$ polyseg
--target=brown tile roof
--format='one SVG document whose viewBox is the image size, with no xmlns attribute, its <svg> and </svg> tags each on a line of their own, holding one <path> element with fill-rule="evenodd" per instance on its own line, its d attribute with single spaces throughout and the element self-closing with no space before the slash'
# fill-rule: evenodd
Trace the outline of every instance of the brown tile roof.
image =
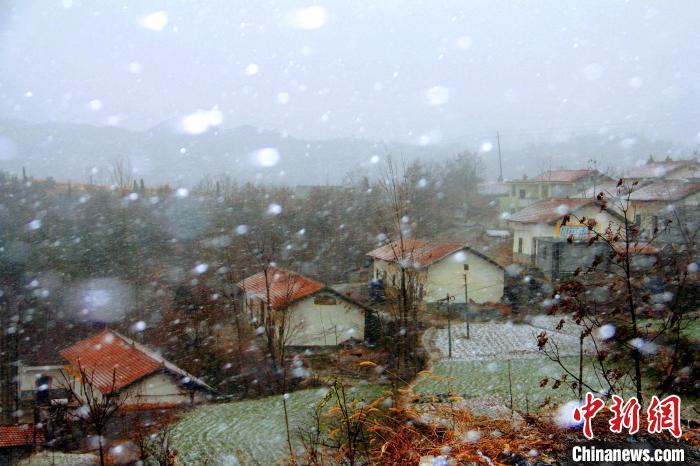
<svg viewBox="0 0 700 466">
<path fill-rule="evenodd" d="M 594 187 L 592 187 L 579 194 L 577 197 L 595 199 L 602 192 L 605 196 L 606 199 L 611 199 L 619 197 L 620 195 L 625 196 L 629 190 L 634 192 L 651 183 L 653 180 L 641 180 L 635 186 L 630 182 L 625 182 L 623 186 L 618 188 L 618 184 L 619 180 L 612 180 L 608 181 L 604 181 Z"/>
<path fill-rule="evenodd" d="M 595 200 L 587 198 L 552 198 L 539 201 L 521 210 L 510 215 L 507 220 L 512 222 L 540 224 L 550 224 L 579 209 L 590 204 L 595 204 Z"/>
<path fill-rule="evenodd" d="M 85 374 L 91 378 L 93 384 L 103 393 L 116 392 L 141 379 L 159 370 L 165 370 L 178 377 L 202 388 L 213 391 L 208 385 L 163 358 L 153 351 L 110 329 L 105 329 L 99 333 L 79 342 L 68 348 L 64 349 L 60 353 L 71 365 L 75 371 L 80 366 Z"/>
<path fill-rule="evenodd" d="M 274 267 L 270 267 L 265 271 L 257 273 L 236 284 L 238 287 L 245 292 L 248 297 L 255 297 L 261 299 L 266 302 L 268 297 L 268 286 L 269 288 L 270 305 L 275 309 L 279 309 L 288 305 L 297 300 L 326 288 L 324 284 L 297 273 L 280 268 Z"/>
<path fill-rule="evenodd" d="M 598 175 L 597 171 L 589 169 L 579 169 L 575 170 L 549 170 L 529 180 L 535 182 L 572 183 L 586 176 L 595 174 Z"/>
<path fill-rule="evenodd" d="M 695 167 L 700 168 L 700 164 L 694 160 L 678 160 L 674 161 L 668 161 L 650 162 L 633 168 L 628 171 L 627 178 L 633 179 L 656 178 L 661 178 L 685 167 Z"/>
<path fill-rule="evenodd" d="M 19 447 L 37 445 L 42 445 L 45 441 L 43 429 L 35 429 L 33 424 L 22 424 L 20 425 L 0 426 L 0 448 Z"/>
<path fill-rule="evenodd" d="M 687 182 L 680 180 L 666 180 L 653 183 L 638 189 L 630 195 L 630 200 L 641 201 L 677 201 L 685 198 L 700 191 L 700 181 L 691 182 Z"/>
<path fill-rule="evenodd" d="M 462 250 L 468 250 L 494 265 L 502 268 L 503 267 L 492 259 L 460 242 L 431 241 L 415 239 L 405 239 L 402 244 L 400 241 L 395 241 L 380 247 L 366 254 L 372 258 L 391 262 L 406 261 L 410 267 L 425 267 L 439 261 L 453 253 Z"/>
</svg>

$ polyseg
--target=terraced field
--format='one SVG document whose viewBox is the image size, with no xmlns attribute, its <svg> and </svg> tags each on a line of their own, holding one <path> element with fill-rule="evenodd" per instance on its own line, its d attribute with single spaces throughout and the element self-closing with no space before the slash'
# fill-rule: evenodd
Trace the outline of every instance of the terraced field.
<svg viewBox="0 0 700 466">
<path fill-rule="evenodd" d="M 536 316 L 527 324 L 514 324 L 507 322 L 472 323 L 470 327 L 470 339 L 466 338 L 465 326 L 462 322 L 452 327 L 452 359 L 448 359 L 448 335 L 446 329 L 437 330 L 433 344 L 440 350 L 442 358 L 432 367 L 432 374 L 420 378 L 412 390 L 418 395 L 440 395 L 451 393 L 471 398 L 492 394 L 508 406 L 510 397 L 508 370 L 508 360 L 511 361 L 511 374 L 514 408 L 524 411 L 528 408 L 533 412 L 548 396 L 555 402 L 568 401 L 575 397 L 570 389 L 563 385 L 558 389 L 540 388 L 540 381 L 545 377 L 553 380 L 561 375 L 562 369 L 537 350 L 537 334 L 546 329 L 550 339 L 556 343 L 563 358 L 569 367 L 578 367 L 579 340 L 566 325 L 562 331 L 553 330 L 560 319 L 547 316 Z M 591 370 L 583 372 L 587 381 L 597 389 L 601 387 L 594 382 L 594 374 Z M 592 343 L 586 340 L 584 349 L 591 353 Z"/>
<path fill-rule="evenodd" d="M 431 376 L 422 377 L 413 389 L 414 393 L 421 395 L 457 394 L 465 398 L 472 398 L 488 395 L 495 396 L 507 406 L 509 401 L 508 363 L 504 360 L 495 361 L 481 360 L 473 361 L 455 360 L 457 361 L 443 360 L 433 367 Z M 555 364 L 543 358 L 529 358 L 511 360 L 511 373 L 513 392 L 514 408 L 525 412 L 527 407 L 531 413 L 549 396 L 555 402 L 570 401 L 576 397 L 568 387 L 562 386 L 555 390 L 551 390 L 551 382 L 547 388 L 540 388 L 539 383 L 545 376 L 552 380 L 560 375 L 561 371 Z M 569 365 L 576 366 L 578 359 L 574 357 L 567 357 Z M 588 379 L 592 374 L 587 370 Z"/>
<path fill-rule="evenodd" d="M 238 465 L 273 465 L 288 453 L 281 395 L 261 399 L 208 405 L 193 410 L 176 424 L 174 432 L 174 446 L 178 451 L 178 459 L 181 464 Z M 293 444 L 295 448 L 299 446 L 296 438 L 297 426 L 309 425 L 313 408 L 323 397 L 325 389 L 308 389 L 289 394 L 288 407 Z M 348 390 L 346 394 L 355 399 L 372 398 L 381 394 L 383 390 L 381 386 L 373 385 L 362 385 Z"/>
<path fill-rule="evenodd" d="M 470 327 L 470 338 L 466 339 L 466 327 L 462 322 L 452 327 L 452 359 L 473 361 L 478 360 L 533 358 L 542 358 L 537 347 L 537 335 L 546 329 L 550 340 L 556 343 L 562 356 L 579 355 L 579 337 L 562 332 L 555 331 L 548 327 L 538 327 L 526 324 L 496 323 L 473 323 Z M 435 346 L 439 348 L 445 357 L 448 353 L 448 333 L 446 329 L 439 329 L 436 335 Z M 592 352 L 594 348 L 590 339 L 585 339 L 584 344 L 586 351 Z"/>
</svg>

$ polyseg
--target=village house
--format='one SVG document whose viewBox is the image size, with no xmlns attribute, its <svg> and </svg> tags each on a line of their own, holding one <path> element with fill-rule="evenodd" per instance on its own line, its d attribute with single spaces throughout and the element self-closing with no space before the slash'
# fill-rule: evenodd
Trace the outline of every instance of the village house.
<svg viewBox="0 0 700 466">
<path fill-rule="evenodd" d="M 634 223 L 639 227 L 642 237 L 651 238 L 657 228 L 662 231 L 664 220 L 671 220 L 670 228 L 675 228 L 678 223 L 694 222 L 698 208 L 700 208 L 700 181 L 666 180 L 660 180 L 635 190 L 629 196 L 630 205 L 629 214 Z"/>
<path fill-rule="evenodd" d="M 559 238 L 566 239 L 570 237 L 577 240 L 588 238 L 593 232 L 589 230 L 588 225 L 592 225 L 595 231 L 603 232 L 612 224 L 621 224 L 621 220 L 618 215 L 607 210 L 601 211 L 600 205 L 594 199 L 576 198 L 554 198 L 539 201 L 509 216 L 508 221 L 509 226 L 513 233 L 513 261 L 523 264 L 534 265 L 537 254 L 537 238 Z M 587 224 L 581 224 L 579 220 L 585 217 Z M 570 216 L 569 221 L 563 222 L 566 216 Z"/>
<path fill-rule="evenodd" d="M 627 170 L 624 177 L 626 180 L 633 181 L 650 180 L 654 181 L 663 179 L 668 180 L 680 180 L 696 178 L 700 176 L 700 164 L 696 159 L 682 160 L 672 160 L 670 157 L 663 161 L 654 161 L 651 157 L 646 163 Z"/>
<path fill-rule="evenodd" d="M 18 424 L 16 425 L 0 426 L 0 465 L 8 465 L 15 464 L 43 445 L 45 441 L 44 430 L 32 424 Z"/>
<path fill-rule="evenodd" d="M 374 328 L 375 313 L 372 309 L 322 283 L 297 273 L 276 267 L 270 267 L 265 270 L 249 277 L 237 284 L 245 311 L 258 326 L 268 325 L 277 339 L 282 339 L 285 346 L 295 348 L 320 347 L 335 347 L 350 340 L 362 342 L 371 339 L 371 333 L 368 329 Z"/>
<path fill-rule="evenodd" d="M 65 389 L 61 388 L 62 376 L 64 366 L 60 365 L 30 366 L 26 366 L 19 361 L 18 370 L 19 382 L 17 386 L 19 393 L 19 399 L 23 404 L 28 405 L 35 403 L 40 404 L 47 404 L 52 400 L 67 398 L 67 393 Z"/>
<path fill-rule="evenodd" d="M 413 239 L 388 243 L 366 254 L 372 259 L 371 275 L 374 280 L 383 280 L 385 286 L 400 287 L 401 268 L 413 275 L 418 297 L 423 303 L 432 304 L 449 294 L 455 297 L 454 303 L 466 303 L 465 291 L 469 302 L 481 304 L 501 302 L 504 292 L 505 271 L 502 266 L 487 256 L 459 242 L 430 241 Z"/>
<path fill-rule="evenodd" d="M 598 271 L 610 270 L 611 264 L 609 260 L 612 248 L 617 252 L 626 252 L 626 246 L 624 242 L 610 244 L 602 242 L 590 243 L 584 240 L 577 240 L 569 241 L 565 238 L 554 238 L 538 237 L 536 241 L 537 247 L 535 265 L 548 279 L 555 280 L 569 276 L 579 269 L 584 269 L 592 264 L 597 256 L 604 257 L 604 262 L 596 267 Z M 641 271 L 653 264 L 660 253 L 659 249 L 649 244 L 643 243 L 632 243 L 629 248 L 631 259 L 631 266 L 633 270 Z"/>
<path fill-rule="evenodd" d="M 175 407 L 187 404 L 201 403 L 209 399 L 216 392 L 203 381 L 186 372 L 150 349 L 110 329 L 105 329 L 99 333 L 77 343 L 59 352 L 70 364 L 66 366 L 69 382 L 77 393 L 84 393 L 84 387 L 76 386 L 81 383 L 81 373 L 89 379 L 92 386 L 98 389 L 102 397 L 125 393 L 124 406 L 131 406 L 146 409 Z"/>
<path fill-rule="evenodd" d="M 609 177 L 603 175 L 596 170 L 586 169 L 578 169 L 576 170 L 549 170 L 533 178 L 524 177 L 519 180 L 511 180 L 506 183 L 510 190 L 507 196 L 501 198 L 501 209 L 511 213 L 528 206 L 540 200 L 550 198 L 561 198 L 573 196 L 604 182 L 611 181 Z"/>
</svg>

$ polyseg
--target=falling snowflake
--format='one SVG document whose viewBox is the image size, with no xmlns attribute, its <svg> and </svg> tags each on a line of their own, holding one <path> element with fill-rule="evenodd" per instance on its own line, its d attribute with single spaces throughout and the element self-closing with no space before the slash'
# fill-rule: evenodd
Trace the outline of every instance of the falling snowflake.
<svg viewBox="0 0 700 466">
<path fill-rule="evenodd" d="M 156 11 L 141 17 L 139 22 L 141 26 L 147 29 L 158 32 L 163 30 L 168 23 L 168 16 L 166 12 L 162 10 Z"/>
</svg>

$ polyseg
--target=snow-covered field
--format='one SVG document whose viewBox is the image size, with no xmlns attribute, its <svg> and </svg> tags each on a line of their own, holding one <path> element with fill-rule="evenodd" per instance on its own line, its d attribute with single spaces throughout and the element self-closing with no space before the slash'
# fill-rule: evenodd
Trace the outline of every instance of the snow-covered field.
<svg viewBox="0 0 700 466">
<path fill-rule="evenodd" d="M 99 464 L 99 460 L 98 456 L 91 454 L 65 453 L 59 452 L 45 451 L 43 452 L 37 453 L 19 462 L 17 466 L 71 466 L 82 465 L 86 466 Z"/>
<path fill-rule="evenodd" d="M 565 325 L 561 331 L 554 330 L 562 317 L 536 316 L 529 319 L 527 324 L 517 324 L 506 322 L 470 323 L 470 338 L 466 340 L 466 328 L 464 322 L 452 322 L 452 359 L 448 359 L 448 329 L 437 329 L 433 343 L 440 351 L 440 358 L 430 370 L 430 374 L 419 378 L 413 389 L 414 393 L 421 395 L 431 395 L 456 394 L 469 399 L 487 395 L 495 397 L 505 404 L 509 404 L 511 389 L 515 408 L 522 411 L 533 411 L 549 397 L 554 401 L 568 401 L 575 396 L 564 383 L 556 390 L 551 389 L 551 382 L 543 389 L 539 382 L 545 378 L 552 381 L 561 375 L 562 369 L 537 349 L 537 335 L 546 330 L 550 340 L 556 342 L 560 354 L 568 366 L 578 367 L 579 344 L 578 331 L 573 324 Z M 584 339 L 584 346 L 587 353 L 592 351 L 592 342 Z M 591 384 L 595 386 L 592 372 L 587 369 L 585 374 Z"/>
<path fill-rule="evenodd" d="M 288 454 L 282 399 L 281 395 L 259 399 L 208 405 L 196 409 L 185 415 L 183 419 L 176 424 L 174 432 L 174 445 L 178 452 L 178 464 L 245 465 L 274 465 Z M 315 405 L 323 398 L 324 389 L 308 389 L 289 394 L 288 407 L 292 440 L 296 449 L 299 445 L 297 433 L 299 426 L 311 426 L 311 414 Z M 346 393 L 355 398 L 373 398 L 382 393 L 382 387 L 375 385 L 366 385 L 351 389 Z"/>
<path fill-rule="evenodd" d="M 452 360 L 499 360 L 543 357 L 537 347 L 537 335 L 546 330 L 550 340 L 557 344 L 561 356 L 579 355 L 579 337 L 573 334 L 554 330 L 559 320 L 543 316 L 538 316 L 532 320 L 530 324 L 520 324 L 491 322 L 470 324 L 470 338 L 466 339 L 466 327 L 463 321 L 453 321 L 452 330 Z M 448 357 L 448 330 L 444 328 L 437 331 L 434 344 L 440 350 L 443 357 Z M 589 339 L 585 341 L 585 350 L 592 351 L 592 344 Z"/>
</svg>

